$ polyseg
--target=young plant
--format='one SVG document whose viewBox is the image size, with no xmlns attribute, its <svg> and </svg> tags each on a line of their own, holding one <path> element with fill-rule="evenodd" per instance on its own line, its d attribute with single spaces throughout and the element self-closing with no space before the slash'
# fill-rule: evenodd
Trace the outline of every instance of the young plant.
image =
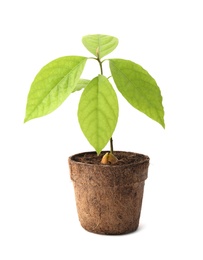
<svg viewBox="0 0 203 260">
<path fill-rule="evenodd" d="M 78 118 L 80 126 L 86 138 L 96 151 L 98 155 L 110 140 L 110 152 L 103 157 L 102 163 L 114 163 L 118 160 L 113 156 L 113 145 L 112 136 L 118 120 L 119 108 L 118 102 L 115 90 L 109 80 L 111 75 L 116 87 L 123 96 L 132 106 L 160 124 L 161 126 L 165 127 L 164 120 L 164 111 L 162 103 L 162 98 L 160 90 L 156 82 L 145 69 L 132 61 L 119 58 L 103 59 L 106 55 L 112 52 L 118 45 L 118 39 L 112 36 L 96 34 L 94 35 L 87 35 L 82 38 L 82 42 L 87 49 L 95 57 L 73 56 L 67 56 L 61 57 L 52 61 L 43 67 L 36 76 L 32 84 L 28 95 L 25 118 L 24 122 L 46 115 L 52 112 L 64 102 L 70 94 L 76 91 L 84 89 L 79 102 L 78 111 Z M 88 59 L 95 59 L 99 66 L 100 70 L 99 74 L 92 79 L 82 79 L 81 76 Z M 103 62 L 109 62 L 109 66 L 111 74 L 106 76 L 103 73 Z"/>
</svg>

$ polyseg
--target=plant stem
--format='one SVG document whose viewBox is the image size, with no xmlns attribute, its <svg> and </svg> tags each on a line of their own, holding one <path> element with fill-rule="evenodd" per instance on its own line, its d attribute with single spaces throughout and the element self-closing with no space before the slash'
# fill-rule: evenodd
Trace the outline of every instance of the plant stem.
<svg viewBox="0 0 203 260">
<path fill-rule="evenodd" d="M 99 62 L 101 74 L 102 76 L 103 74 L 102 62 L 101 61 L 98 57 L 97 60 Z"/>
<path fill-rule="evenodd" d="M 100 67 L 101 75 L 103 75 L 103 69 L 101 60 L 100 60 L 98 56 L 97 60 L 99 63 Z M 110 153 L 114 154 L 113 153 L 113 140 L 111 136 L 110 141 Z"/>
<path fill-rule="evenodd" d="M 110 141 L 110 151 L 113 155 L 113 140 L 111 136 Z"/>
</svg>

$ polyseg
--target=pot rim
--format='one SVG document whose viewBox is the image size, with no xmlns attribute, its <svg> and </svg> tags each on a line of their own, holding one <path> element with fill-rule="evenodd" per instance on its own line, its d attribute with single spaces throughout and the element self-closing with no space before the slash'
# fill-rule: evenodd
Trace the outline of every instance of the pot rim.
<svg viewBox="0 0 203 260">
<path fill-rule="evenodd" d="M 93 154 L 97 155 L 98 154 L 94 151 L 91 151 L 81 152 L 74 154 L 68 157 L 68 160 L 71 161 L 72 161 L 77 164 L 93 166 L 98 165 L 96 166 L 107 167 L 118 167 L 125 166 L 130 165 L 128 166 L 135 164 L 133 165 L 138 165 L 143 163 L 145 162 L 149 162 L 150 160 L 149 156 L 144 154 L 135 152 L 125 151 L 116 150 L 115 153 L 124 153 L 135 154 L 143 156 L 143 160 L 141 160 L 137 162 L 122 164 L 94 164 L 86 162 L 80 162 L 74 159 L 75 156 L 78 156 L 86 154 Z M 107 151 L 103 151 L 99 154 L 109 152 L 108 150 Z"/>
</svg>

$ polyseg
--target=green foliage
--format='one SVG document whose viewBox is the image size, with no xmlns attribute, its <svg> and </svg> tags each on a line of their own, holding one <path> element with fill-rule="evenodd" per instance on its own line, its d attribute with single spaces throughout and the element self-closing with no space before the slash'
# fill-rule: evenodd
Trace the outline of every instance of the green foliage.
<svg viewBox="0 0 203 260">
<path fill-rule="evenodd" d="M 76 85 L 73 91 L 73 92 L 82 90 L 84 88 L 89 84 L 90 80 L 84 79 L 79 79 L 79 80 Z"/>
<path fill-rule="evenodd" d="M 91 145 L 94 147 L 98 154 L 99 154 L 111 138 L 117 123 L 118 117 L 118 102 L 116 94 L 111 84 L 107 78 L 103 75 L 99 75 L 99 76 L 93 79 L 86 87 L 81 96 L 79 104 L 78 113 L 78 117 L 81 129 Z"/>
<path fill-rule="evenodd" d="M 121 93 L 132 106 L 145 114 L 165 127 L 164 120 L 164 112 L 162 102 L 162 98 L 160 90 L 155 80 L 150 76 L 148 72 L 139 65 L 133 62 L 128 60 L 118 59 L 110 59 L 110 69 L 115 83 L 118 89 Z"/>
<path fill-rule="evenodd" d="M 40 117 L 46 115 L 50 113 L 60 106 L 64 101 L 74 90 L 82 72 L 84 68 L 87 58 L 78 56 L 65 56 L 57 59 L 49 63 L 42 68 L 36 76 L 31 86 L 28 96 L 26 111 L 25 122 L 26 122 L 34 118 Z"/>
<path fill-rule="evenodd" d="M 100 59 L 102 58 L 113 51 L 117 46 L 118 44 L 118 39 L 114 37 L 106 35 L 103 35 L 98 34 L 94 35 L 88 35 L 83 37 L 82 40 L 82 41 L 84 45 L 92 54 Z"/>
<path fill-rule="evenodd" d="M 118 39 L 114 37 L 106 35 L 95 34 L 82 37 L 83 45 L 96 57 L 90 58 L 79 56 L 65 56 L 52 61 L 43 67 L 36 76 L 31 86 L 27 100 L 26 113 L 24 121 L 26 122 L 32 119 L 46 115 L 52 112 L 62 104 L 71 93 L 83 90 L 78 107 L 78 118 L 80 126 L 86 138 L 96 151 L 99 154 L 111 138 L 117 124 L 119 107 L 115 90 L 107 78 L 103 75 L 102 58 L 113 51 L 118 46 Z M 129 60 L 119 59 L 109 59 L 109 63 L 110 69 L 115 85 L 123 96 L 132 106 L 160 124 L 161 126 L 165 127 L 161 92 L 156 82 L 150 74 L 139 65 Z M 87 59 L 95 59 L 99 64 L 100 70 L 100 74 L 92 79 L 85 79 L 81 78 Z"/>
</svg>

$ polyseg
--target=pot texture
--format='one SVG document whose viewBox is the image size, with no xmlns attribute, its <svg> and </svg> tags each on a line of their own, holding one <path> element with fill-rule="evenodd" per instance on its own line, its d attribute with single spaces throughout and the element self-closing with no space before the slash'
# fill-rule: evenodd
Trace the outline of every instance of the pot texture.
<svg viewBox="0 0 203 260">
<path fill-rule="evenodd" d="M 115 235 L 129 233 L 134 231 L 138 228 L 141 210 L 142 202 L 145 180 L 147 179 L 149 163 L 149 157 L 141 154 L 129 152 L 122 152 L 118 151 L 113 154 L 119 159 L 119 163 L 115 165 L 103 165 L 99 163 L 92 162 L 91 158 L 98 158 L 95 152 L 90 152 L 78 154 L 69 157 L 70 176 L 74 186 L 75 196 L 78 215 L 81 226 L 88 231 L 100 234 L 110 234 Z M 123 158 L 130 158 L 129 162 L 125 160 L 123 162 Z"/>
</svg>

